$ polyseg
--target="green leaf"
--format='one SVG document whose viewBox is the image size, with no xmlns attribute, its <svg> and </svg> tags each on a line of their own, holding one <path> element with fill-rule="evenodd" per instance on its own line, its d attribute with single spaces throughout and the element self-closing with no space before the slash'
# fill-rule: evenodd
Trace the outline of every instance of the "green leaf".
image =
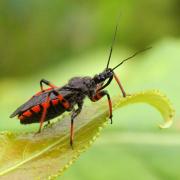
<svg viewBox="0 0 180 180">
<path fill-rule="evenodd" d="M 64 116 L 56 123 L 55 123 L 50 127 L 44 128 L 42 132 L 36 135 L 33 133 L 25 133 L 17 134 L 9 132 L 2 132 L 0 135 L 0 173 L 1 179 L 52 179 L 59 175 L 73 163 L 77 159 L 79 155 L 89 147 L 97 137 L 100 131 L 108 121 L 108 110 L 107 101 L 95 103 L 89 107 L 85 107 L 75 122 L 75 130 L 74 149 L 72 150 L 69 144 L 69 132 L 70 118 L 68 114 Z M 169 101 L 166 97 L 158 91 L 153 91 L 148 91 L 134 94 L 126 97 L 127 98 L 117 97 L 113 99 L 113 108 L 114 110 L 123 106 L 135 103 L 146 103 L 151 105 L 157 109 L 161 114 L 165 122 L 165 123 L 159 126 L 162 128 L 167 128 L 172 124 L 172 120 L 174 116 L 174 110 Z"/>
</svg>

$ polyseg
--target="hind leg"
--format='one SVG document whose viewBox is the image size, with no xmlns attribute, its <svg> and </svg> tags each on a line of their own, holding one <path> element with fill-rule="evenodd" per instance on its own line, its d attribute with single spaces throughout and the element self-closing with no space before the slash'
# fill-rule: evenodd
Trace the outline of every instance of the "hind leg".
<svg viewBox="0 0 180 180">
<path fill-rule="evenodd" d="M 39 129 L 37 133 L 40 133 L 41 131 L 41 129 L 45 120 L 47 112 L 47 110 L 50 104 L 50 94 L 53 92 L 49 92 L 51 93 L 48 93 L 48 95 L 44 104 L 43 105 L 43 110 L 40 121 L 40 125 Z"/>
<path fill-rule="evenodd" d="M 50 82 L 50 81 L 43 79 L 41 79 L 40 83 L 41 91 L 43 92 L 44 91 L 43 84 L 43 83 L 46 84 L 46 85 L 51 87 L 52 88 L 56 88 L 58 86 L 56 86 L 51 83 Z"/>
<path fill-rule="evenodd" d="M 55 90 L 53 90 L 49 92 L 46 99 L 44 103 L 40 104 L 43 106 L 43 110 L 40 121 L 40 125 L 39 129 L 37 133 L 40 133 L 44 122 L 46 118 L 47 110 L 49 108 L 50 104 L 50 97 L 51 93 L 54 93 L 61 102 L 65 109 L 71 108 L 70 107 L 70 106 L 69 102 L 65 100 L 61 94 L 59 94 L 59 92 Z"/>
</svg>

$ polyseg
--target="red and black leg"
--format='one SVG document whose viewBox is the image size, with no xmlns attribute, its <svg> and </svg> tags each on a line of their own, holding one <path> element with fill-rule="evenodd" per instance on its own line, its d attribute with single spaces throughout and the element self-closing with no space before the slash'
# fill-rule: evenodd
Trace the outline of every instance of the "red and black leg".
<svg viewBox="0 0 180 180">
<path fill-rule="evenodd" d="M 119 79 L 115 73 L 113 71 L 113 75 L 121 90 L 124 98 L 125 96 L 126 98 L 126 93 Z M 113 78 L 114 77 L 110 77 L 106 84 L 99 88 L 98 91 L 102 90 L 103 89 L 108 86 L 111 82 Z"/>
<path fill-rule="evenodd" d="M 56 88 L 58 86 L 56 86 L 51 83 L 50 82 L 50 81 L 43 79 L 41 79 L 40 82 L 41 91 L 43 92 L 44 91 L 43 87 L 43 83 L 46 84 L 46 85 L 51 87 L 52 88 Z"/>
<path fill-rule="evenodd" d="M 119 79 L 115 73 L 113 71 L 113 75 L 121 90 L 124 98 L 125 96 L 126 98 L 126 93 Z"/>
<path fill-rule="evenodd" d="M 98 89 L 96 90 L 99 91 L 107 87 L 111 82 L 113 78 L 113 76 L 109 78 L 106 84 L 105 84 L 101 87 Z"/>
<path fill-rule="evenodd" d="M 109 115 L 110 121 L 111 119 L 111 125 L 112 123 L 112 104 L 110 96 L 108 92 L 104 90 L 103 91 L 99 91 L 93 96 L 89 98 L 94 102 L 99 100 L 106 95 L 108 99 L 109 111 L 110 114 Z"/>
<path fill-rule="evenodd" d="M 69 109 L 70 107 L 70 106 L 69 102 L 65 100 L 61 94 L 59 94 L 59 92 L 55 90 L 53 90 L 49 92 L 46 99 L 44 103 L 40 104 L 43 106 L 43 110 L 40 121 L 40 126 L 38 132 L 38 133 L 41 132 L 41 129 L 46 118 L 47 110 L 49 108 L 50 104 L 50 97 L 51 93 L 54 93 L 62 104 L 65 109 Z"/>
<path fill-rule="evenodd" d="M 73 149 L 73 145 L 74 131 L 74 120 L 77 115 L 81 112 L 83 104 L 82 100 L 81 102 L 78 103 L 78 107 L 75 111 L 75 109 L 73 109 L 71 117 L 71 121 L 70 132 L 70 144 Z"/>
<path fill-rule="evenodd" d="M 47 110 L 50 105 L 50 96 L 52 92 L 52 91 L 48 93 L 46 100 L 43 104 L 42 102 L 43 110 L 40 121 L 40 125 L 39 129 L 37 133 L 40 133 L 41 131 L 41 129 L 45 120 L 47 112 Z"/>
</svg>

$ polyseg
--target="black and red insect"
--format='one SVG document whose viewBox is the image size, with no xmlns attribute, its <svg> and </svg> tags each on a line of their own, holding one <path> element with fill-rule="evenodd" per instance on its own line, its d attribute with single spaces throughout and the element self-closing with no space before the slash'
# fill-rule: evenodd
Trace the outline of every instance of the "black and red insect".
<svg viewBox="0 0 180 180">
<path fill-rule="evenodd" d="M 38 132 L 40 132 L 43 125 L 43 122 L 48 121 L 48 123 L 52 119 L 62 114 L 66 111 L 72 111 L 71 117 L 70 136 L 70 145 L 73 146 L 73 130 L 74 120 L 77 115 L 81 112 L 83 105 L 84 100 L 87 96 L 91 101 L 95 102 L 99 100 L 103 97 L 106 96 L 108 100 L 109 110 L 109 117 L 112 124 L 112 104 L 111 99 L 109 93 L 105 89 L 111 82 L 114 78 L 119 86 L 122 92 L 123 97 L 127 96 L 124 89 L 114 71 L 118 67 L 128 60 L 132 58 L 138 54 L 150 48 L 147 48 L 137 52 L 123 61 L 113 68 L 109 68 L 109 65 L 116 36 L 117 32 L 118 25 L 116 25 L 115 32 L 113 37 L 113 41 L 110 49 L 110 53 L 108 59 L 107 65 L 105 70 L 99 74 L 92 77 L 74 77 L 69 80 L 67 84 L 61 87 L 56 86 L 43 78 L 40 82 L 41 91 L 37 93 L 31 98 L 17 109 L 16 111 L 11 114 L 11 118 L 17 116 L 21 124 L 41 123 Z M 43 84 L 48 86 L 51 88 L 44 89 Z M 76 104 L 78 108 L 75 109 Z"/>
</svg>

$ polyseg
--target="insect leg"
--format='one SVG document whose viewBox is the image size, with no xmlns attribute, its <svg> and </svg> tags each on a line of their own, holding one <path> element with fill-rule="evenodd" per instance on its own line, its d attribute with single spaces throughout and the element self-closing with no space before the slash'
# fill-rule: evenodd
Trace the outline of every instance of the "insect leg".
<svg viewBox="0 0 180 180">
<path fill-rule="evenodd" d="M 89 98 L 94 102 L 99 100 L 106 95 L 108 99 L 109 111 L 109 117 L 111 121 L 111 125 L 112 123 L 112 103 L 109 93 L 107 91 L 103 90 L 104 91 L 99 91 L 93 96 Z"/>
<path fill-rule="evenodd" d="M 50 82 L 50 81 L 43 79 L 41 79 L 40 82 L 41 91 L 44 91 L 43 87 L 43 83 L 53 88 L 54 88 L 58 87 L 56 86 L 51 83 Z"/>
<path fill-rule="evenodd" d="M 53 92 L 49 92 L 45 102 L 43 105 L 43 110 L 40 121 L 40 125 L 39 129 L 37 133 L 40 133 L 41 131 L 42 126 L 44 121 L 46 117 L 48 106 L 49 108 L 50 98 L 50 94 Z"/>
<path fill-rule="evenodd" d="M 73 149 L 73 144 L 74 130 L 74 120 L 77 115 L 81 112 L 83 104 L 82 100 L 81 102 L 78 103 L 78 109 L 74 110 L 76 109 L 74 109 L 71 116 L 71 120 L 70 133 L 70 144 Z"/>
<path fill-rule="evenodd" d="M 113 71 L 113 75 L 121 90 L 124 98 L 125 96 L 126 98 L 126 93 L 119 79 L 115 73 Z"/>
<path fill-rule="evenodd" d="M 44 128 L 46 128 L 50 126 L 51 124 L 49 120 L 44 126 Z"/>
<path fill-rule="evenodd" d="M 113 77 L 114 76 L 110 77 L 106 84 L 99 88 L 98 91 L 102 90 L 103 89 L 108 86 L 111 82 L 113 78 Z"/>
</svg>

